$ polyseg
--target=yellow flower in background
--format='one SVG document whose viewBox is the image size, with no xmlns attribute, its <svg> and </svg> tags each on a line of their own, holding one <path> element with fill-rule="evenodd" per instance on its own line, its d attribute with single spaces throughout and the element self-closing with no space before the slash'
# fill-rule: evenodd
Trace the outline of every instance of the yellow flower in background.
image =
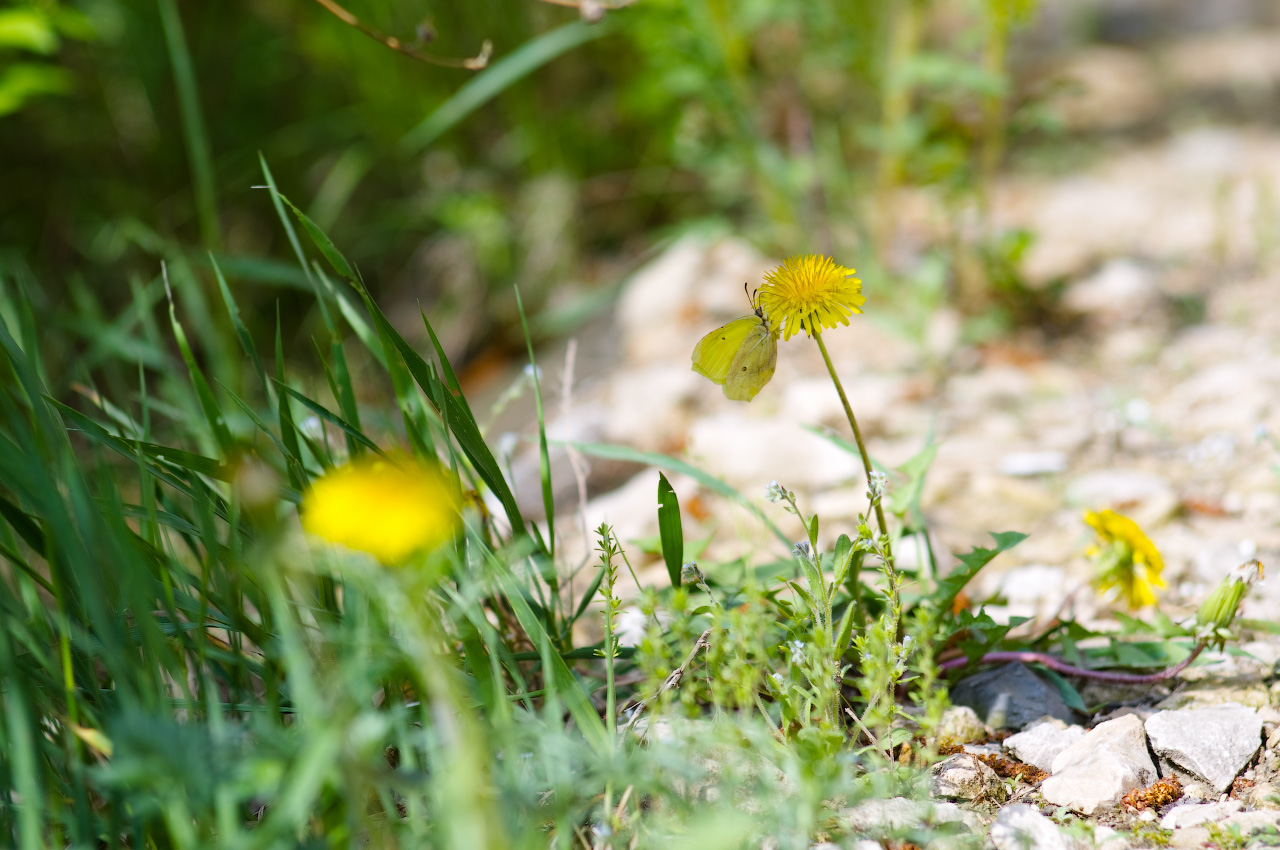
<svg viewBox="0 0 1280 850">
<path fill-rule="evenodd" d="M 1087 511 L 1083 519 L 1097 532 L 1098 544 L 1087 549 L 1086 555 L 1095 558 L 1098 567 L 1094 585 L 1101 591 L 1117 588 L 1131 610 L 1155 603 L 1156 599 L 1152 587 L 1165 587 L 1162 577 L 1163 561 L 1156 547 L 1133 520 L 1111 510 L 1104 510 L 1100 512 Z"/>
<path fill-rule="evenodd" d="M 812 336 L 815 329 L 830 328 L 847 324 L 850 315 L 863 312 L 859 309 L 866 299 L 861 293 L 861 281 L 853 276 L 854 270 L 836 264 L 827 256 L 805 255 L 787 258 L 782 265 L 767 273 L 758 297 L 759 303 L 769 321 L 785 341 L 802 330 Z"/>
<path fill-rule="evenodd" d="M 405 457 L 373 458 L 355 461 L 334 469 L 312 483 L 304 495 L 300 510 L 303 528 L 309 533 L 328 541 L 371 554 L 384 564 L 402 564 L 416 551 L 436 547 L 452 537 L 459 523 L 459 497 L 455 489 L 436 465 Z"/>
</svg>

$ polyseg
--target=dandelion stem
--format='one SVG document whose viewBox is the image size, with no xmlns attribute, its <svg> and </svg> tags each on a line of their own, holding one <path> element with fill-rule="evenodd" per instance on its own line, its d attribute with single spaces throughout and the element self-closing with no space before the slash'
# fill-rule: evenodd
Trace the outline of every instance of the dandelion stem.
<svg viewBox="0 0 1280 850">
<path fill-rule="evenodd" d="M 1158 683 L 1173 677 L 1190 665 L 1206 648 L 1209 642 L 1203 639 L 1198 641 L 1191 653 L 1179 663 L 1153 674 L 1134 674 L 1088 669 L 1072 665 L 1052 655 L 1037 652 L 1003 651 L 988 653 L 979 660 L 979 664 L 990 664 L 1016 662 L 1041 664 L 1057 672 L 1082 678 L 1121 684 L 1137 685 Z M 968 658 L 960 657 L 940 663 L 938 669 L 943 670 L 966 666 Z"/>
<path fill-rule="evenodd" d="M 818 346 L 838 394 L 851 429 L 862 460 L 870 490 L 873 467 L 855 416 L 821 335 L 821 330 L 814 322 L 811 328 L 812 336 Z M 876 500 L 874 508 L 879 529 L 885 540 L 885 555 L 890 559 L 892 558 L 887 525 L 881 505 Z"/>
</svg>

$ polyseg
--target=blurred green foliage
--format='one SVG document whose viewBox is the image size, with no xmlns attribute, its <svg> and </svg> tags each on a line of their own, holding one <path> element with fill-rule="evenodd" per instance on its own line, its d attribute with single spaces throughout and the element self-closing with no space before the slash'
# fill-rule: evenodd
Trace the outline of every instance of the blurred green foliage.
<svg viewBox="0 0 1280 850">
<path fill-rule="evenodd" d="M 247 320 L 256 327 L 281 301 L 287 333 L 316 331 L 305 281 L 288 257 L 257 175 L 259 153 L 315 222 L 341 233 L 365 278 L 395 314 L 421 301 L 441 318 L 444 345 L 462 359 L 489 345 L 510 351 L 521 347 L 512 284 L 519 286 L 531 315 L 577 303 L 608 303 L 590 294 L 620 276 L 615 257 L 637 257 L 674 228 L 734 229 L 772 251 L 836 253 L 866 265 L 888 251 L 884 228 L 895 220 L 889 196 L 902 184 L 940 187 L 962 202 L 978 195 L 979 161 L 1000 157 L 1003 143 L 979 144 L 1003 133 L 1004 43 L 1029 4 L 996 0 L 912 0 L 841 2 L 645 0 L 616 9 L 515 0 L 483 4 L 349 0 L 343 7 L 367 25 L 442 59 L 473 57 L 490 41 L 493 60 L 480 72 L 419 62 L 368 38 L 317 2 L 266 0 L 240 7 L 172 0 L 18 0 L 0 13 L 0 137 L 0 275 L 27 268 L 46 285 L 35 304 L 54 318 L 68 302 L 108 317 L 127 307 L 165 258 L 210 299 L 216 297 L 209 252 L 244 294 Z"/>
</svg>

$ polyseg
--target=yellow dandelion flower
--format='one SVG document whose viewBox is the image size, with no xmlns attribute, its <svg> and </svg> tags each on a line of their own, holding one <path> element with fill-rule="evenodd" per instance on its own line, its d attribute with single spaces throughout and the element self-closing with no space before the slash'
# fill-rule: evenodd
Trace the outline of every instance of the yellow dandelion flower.
<svg viewBox="0 0 1280 850">
<path fill-rule="evenodd" d="M 377 458 L 355 461 L 334 469 L 312 483 L 304 495 L 301 507 L 301 519 L 304 530 L 327 541 L 371 554 L 384 564 L 403 564 L 414 552 L 438 546 L 452 537 L 459 523 L 459 498 L 455 489 L 436 465 L 410 458 L 398 457 L 393 459 Z"/>
<path fill-rule="evenodd" d="M 769 321 L 785 341 L 802 330 L 813 336 L 814 330 L 848 324 L 850 315 L 863 312 L 859 309 L 866 299 L 861 293 L 861 281 L 853 276 L 854 270 L 835 264 L 829 257 L 814 255 L 789 257 L 778 267 L 767 273 L 758 300 Z"/>
<path fill-rule="evenodd" d="M 1085 552 L 1096 560 L 1097 568 L 1094 584 L 1101 591 L 1117 588 L 1131 610 L 1155 603 L 1156 599 L 1152 587 L 1165 587 L 1162 577 L 1163 559 L 1154 545 L 1133 520 L 1111 510 L 1105 510 L 1100 512 L 1086 511 L 1083 519 L 1095 530 L 1099 542 Z"/>
</svg>

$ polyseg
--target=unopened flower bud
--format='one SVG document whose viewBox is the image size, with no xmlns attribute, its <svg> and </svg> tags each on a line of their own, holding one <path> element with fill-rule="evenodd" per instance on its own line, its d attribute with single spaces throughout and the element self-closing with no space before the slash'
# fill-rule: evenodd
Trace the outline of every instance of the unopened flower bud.
<svg viewBox="0 0 1280 850">
<path fill-rule="evenodd" d="M 1232 569 L 1202 604 L 1196 614 L 1196 633 L 1198 637 L 1209 640 L 1221 649 L 1229 635 L 1228 630 L 1236 617 L 1239 607 L 1250 586 L 1263 576 L 1263 566 L 1255 558 Z"/>
</svg>

